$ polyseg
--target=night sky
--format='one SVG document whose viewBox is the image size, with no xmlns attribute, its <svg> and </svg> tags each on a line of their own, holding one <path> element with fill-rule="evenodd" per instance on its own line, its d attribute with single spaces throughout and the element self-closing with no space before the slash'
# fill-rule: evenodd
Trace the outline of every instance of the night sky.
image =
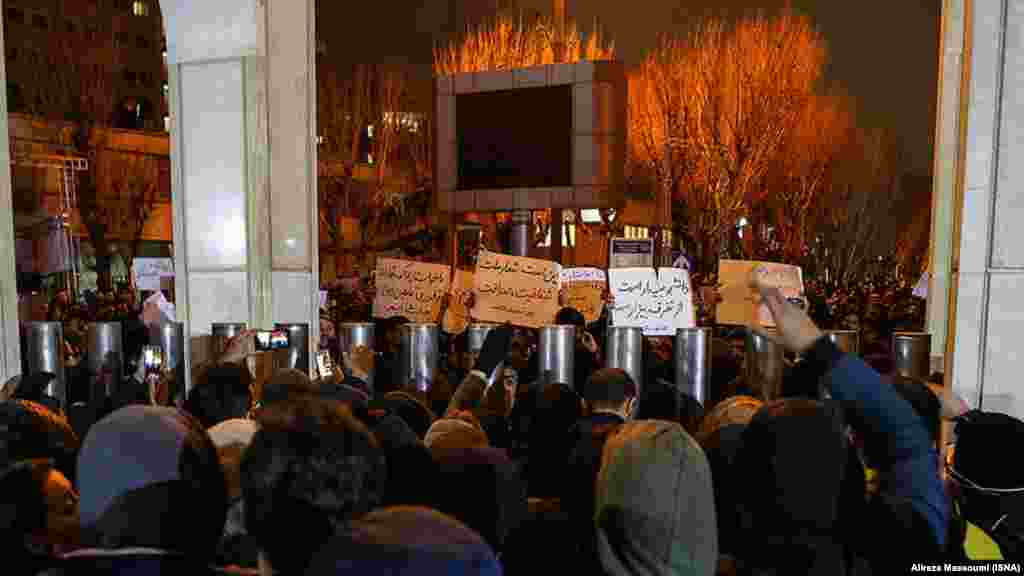
<svg viewBox="0 0 1024 576">
<path fill-rule="evenodd" d="M 602 30 L 614 39 L 621 59 L 635 65 L 660 34 L 680 34 L 707 16 L 734 18 L 760 11 L 768 14 L 789 4 L 800 14 L 809 15 L 828 41 L 831 59 L 826 78 L 842 85 L 859 101 L 861 125 L 891 127 L 902 139 L 914 172 L 930 172 L 934 127 L 941 1 L 935 0 L 751 0 L 568 0 L 569 14 L 589 31 L 596 19 Z M 427 67 L 430 61 L 430 46 L 453 32 L 454 24 L 449 22 L 449 0 L 379 0 L 360 2 L 320 0 L 320 38 L 329 44 L 331 56 L 365 62 L 407 62 Z M 551 0 L 518 0 L 517 4 L 527 12 L 549 12 Z M 375 21 L 388 22 L 385 29 L 365 24 Z"/>
</svg>

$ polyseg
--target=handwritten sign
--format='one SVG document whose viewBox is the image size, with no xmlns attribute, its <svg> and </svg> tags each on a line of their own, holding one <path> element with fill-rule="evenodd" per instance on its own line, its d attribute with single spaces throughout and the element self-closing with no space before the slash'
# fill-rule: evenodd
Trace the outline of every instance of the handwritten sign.
<svg viewBox="0 0 1024 576">
<path fill-rule="evenodd" d="M 175 275 L 173 259 L 168 258 L 134 258 L 132 264 L 132 271 L 133 279 L 136 289 L 147 291 L 159 291 L 161 288 L 161 278 L 173 278 Z"/>
<path fill-rule="evenodd" d="M 375 276 L 376 286 L 376 293 L 373 306 L 373 316 L 379 318 L 386 318 L 396 316 L 403 316 L 416 323 L 435 322 L 440 311 L 441 302 L 449 287 L 450 270 L 449 266 L 391 259 L 378 259 Z"/>
<path fill-rule="evenodd" d="M 609 269 L 610 289 L 616 301 L 613 310 L 613 322 L 615 326 L 642 327 L 645 335 L 654 336 L 674 335 L 679 328 L 693 328 L 696 324 L 689 274 L 686 270 L 675 268 L 662 268 L 656 271 L 652 268 Z"/>
<path fill-rule="evenodd" d="M 638 239 L 612 238 L 610 242 L 609 255 L 609 268 L 629 268 L 654 267 L 654 239 Z"/>
<path fill-rule="evenodd" d="M 761 303 L 760 296 L 750 285 L 751 276 L 756 269 L 766 284 L 779 288 L 784 297 L 795 302 L 804 298 L 804 291 L 801 268 L 795 266 L 776 263 L 753 261 L 719 260 L 719 272 L 720 292 L 722 299 L 716 310 L 716 319 L 719 324 L 747 325 L 776 326 L 768 308 Z"/>
<path fill-rule="evenodd" d="M 604 305 L 602 297 L 607 283 L 605 271 L 595 268 L 571 268 L 562 270 L 561 276 L 562 288 L 566 293 L 568 301 L 567 305 L 581 312 L 588 324 L 597 321 L 600 317 Z"/>
<path fill-rule="evenodd" d="M 497 323 L 510 323 L 514 325 L 536 328 L 552 323 L 559 308 L 558 299 L 560 284 L 561 266 L 549 261 L 504 255 L 488 251 L 479 253 L 475 277 L 476 305 L 473 316 L 478 320 Z"/>
<path fill-rule="evenodd" d="M 461 334 L 471 322 L 470 313 L 466 306 L 469 295 L 473 293 L 474 283 L 474 275 L 472 271 L 460 270 L 456 269 L 450 292 L 450 303 L 443 320 L 443 330 L 450 334 Z"/>
</svg>

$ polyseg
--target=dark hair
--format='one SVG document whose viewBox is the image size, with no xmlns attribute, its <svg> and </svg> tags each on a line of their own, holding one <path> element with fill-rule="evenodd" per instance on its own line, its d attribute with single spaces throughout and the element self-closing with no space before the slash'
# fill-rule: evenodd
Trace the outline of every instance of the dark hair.
<svg viewBox="0 0 1024 576">
<path fill-rule="evenodd" d="M 585 318 L 582 313 L 574 308 L 566 307 L 558 311 L 555 318 L 555 325 L 567 325 L 579 327 L 585 327 L 586 323 Z"/>
<path fill-rule="evenodd" d="M 260 427 L 241 461 L 241 487 L 246 506 L 246 530 L 266 555 L 274 569 L 283 573 L 301 573 L 312 555 L 333 535 L 380 503 L 386 470 L 383 456 L 373 435 L 341 403 L 310 397 L 300 397 L 285 403 L 272 412 L 260 414 Z M 281 532 L 282 527 L 301 527 L 302 537 L 292 538 Z"/>
<path fill-rule="evenodd" d="M 620 406 L 628 399 L 637 396 L 636 385 L 632 377 L 622 369 L 614 368 L 604 368 L 593 373 L 588 380 L 584 388 L 584 399 L 593 406 L 616 407 Z"/>
<path fill-rule="evenodd" d="M 199 420 L 203 427 L 210 428 L 226 420 L 245 417 L 248 413 L 251 401 L 251 391 L 252 377 L 247 367 L 232 363 L 220 363 L 206 371 L 201 381 L 189 392 L 184 408 Z"/>
<path fill-rule="evenodd" d="M 54 459 L 55 467 L 70 479 L 74 479 L 76 454 L 81 442 L 65 418 L 42 405 L 28 400 L 12 400 L 0 404 L 0 469 L 16 461 L 43 458 Z"/>
<path fill-rule="evenodd" d="M 275 372 L 270 381 L 264 384 L 261 401 L 264 406 L 292 399 L 292 398 L 317 395 L 320 391 L 319 386 L 311 381 L 305 373 L 295 369 L 283 369 Z"/>
</svg>

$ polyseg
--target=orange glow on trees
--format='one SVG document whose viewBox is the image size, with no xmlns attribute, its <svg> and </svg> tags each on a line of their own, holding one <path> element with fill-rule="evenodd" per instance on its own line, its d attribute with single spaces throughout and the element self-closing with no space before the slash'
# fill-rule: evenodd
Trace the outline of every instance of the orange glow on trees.
<svg viewBox="0 0 1024 576">
<path fill-rule="evenodd" d="M 540 18 L 530 23 L 505 17 L 500 17 L 492 22 L 471 30 L 460 40 L 435 50 L 434 57 L 434 73 L 440 76 L 469 72 L 505 70 L 558 63 L 565 63 L 589 60 L 610 60 L 615 58 L 614 44 L 605 40 L 598 30 L 584 36 L 572 21 L 566 25 L 564 38 L 559 42 L 553 20 Z"/>
</svg>

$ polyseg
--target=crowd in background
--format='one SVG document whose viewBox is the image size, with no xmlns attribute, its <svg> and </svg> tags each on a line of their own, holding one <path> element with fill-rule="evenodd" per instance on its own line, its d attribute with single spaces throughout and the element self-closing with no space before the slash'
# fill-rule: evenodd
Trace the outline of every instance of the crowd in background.
<svg viewBox="0 0 1024 576">
<path fill-rule="evenodd" d="M 286 368 L 260 383 L 247 363 L 254 350 L 253 331 L 234 338 L 215 361 L 193 367 L 193 389 L 178 401 L 153 395 L 127 368 L 123 394 L 78 421 L 44 393 L 51 374 L 28 375 L 5 385 L 0 412 L 0 541 L 7 565 L 24 574 L 196 574 L 216 572 L 279 574 L 529 574 L 559 572 L 618 575 L 890 574 L 907 572 L 911 564 L 977 558 L 1019 559 L 1024 553 L 1024 471 L 1011 460 L 992 460 L 992 445 L 1011 446 L 1024 437 L 1024 421 L 969 409 L 937 384 L 890 375 L 883 343 L 887 334 L 919 319 L 900 290 L 867 285 L 825 297 L 809 283 L 807 304 L 797 306 L 769 287 L 759 287 L 777 322 L 776 338 L 789 352 L 781 393 L 776 396 L 744 369 L 743 330 L 719 328 L 713 341 L 711 398 L 703 406 L 675 380 L 671 338 L 645 338 L 643 379 L 603 366 L 608 312 L 591 325 L 573 308 L 561 309 L 552 322 L 576 327 L 574 382 L 557 382 L 538 370 L 537 331 L 501 326 L 491 330 L 481 350 L 471 350 L 466 335 L 445 335 L 440 369 L 427 384 L 400 380 L 400 330 L 405 318 L 376 319 L 376 344 L 339 351 L 334 322 L 370 321 L 373 285 L 367 281 L 321 318 L 322 346 L 337 353 L 339 371 L 324 379 Z M 134 360 L 158 314 L 127 299 L 98 299 L 93 316 L 82 318 L 59 297 L 50 316 L 73 325 L 91 317 L 125 321 L 125 359 Z M 867 347 L 863 358 L 842 353 L 823 336 L 822 328 L 852 322 L 853 315 Z M 956 450 L 941 445 L 943 422 L 956 422 Z M 701 305 L 706 318 L 716 299 L 713 282 Z"/>
</svg>

